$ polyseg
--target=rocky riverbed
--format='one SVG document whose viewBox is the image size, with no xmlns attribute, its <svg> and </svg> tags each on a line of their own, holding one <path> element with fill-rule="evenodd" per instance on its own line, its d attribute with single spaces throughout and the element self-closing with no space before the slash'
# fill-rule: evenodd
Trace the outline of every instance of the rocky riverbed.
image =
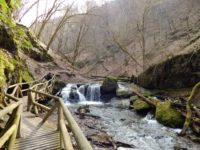
<svg viewBox="0 0 200 150">
<path fill-rule="evenodd" d="M 174 129 L 166 127 L 160 124 L 154 119 L 152 114 L 150 112 L 145 116 L 141 116 L 137 114 L 137 113 L 133 111 L 128 109 L 128 100 L 123 100 L 119 101 L 115 100 L 109 104 L 103 105 L 89 106 L 90 112 L 89 114 L 94 116 L 86 116 L 81 120 L 79 115 L 74 115 L 77 121 L 87 136 L 94 145 L 94 149 L 110 149 L 108 150 L 117 149 L 123 149 L 127 150 L 131 149 L 136 150 L 172 150 L 178 147 L 182 149 L 193 150 L 200 150 L 200 144 L 195 143 L 188 139 L 183 137 L 179 137 L 177 134 L 182 130 L 180 129 Z M 76 108 L 79 106 L 69 106 L 72 113 L 76 112 Z M 93 117 L 95 116 L 100 116 L 98 117 Z"/>
</svg>

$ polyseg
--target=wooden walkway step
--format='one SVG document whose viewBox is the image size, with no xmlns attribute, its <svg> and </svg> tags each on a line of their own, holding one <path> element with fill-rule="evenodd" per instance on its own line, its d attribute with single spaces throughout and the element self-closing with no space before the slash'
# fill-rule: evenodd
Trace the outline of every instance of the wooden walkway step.
<svg viewBox="0 0 200 150">
<path fill-rule="evenodd" d="M 45 122 L 38 130 L 38 126 L 42 120 L 40 117 L 35 117 L 35 115 L 29 112 L 24 111 L 23 113 L 22 120 L 21 129 L 22 137 L 16 140 L 14 150 L 56 150 L 60 149 L 60 139 L 59 141 L 60 136 L 56 126 L 53 123 Z"/>
</svg>

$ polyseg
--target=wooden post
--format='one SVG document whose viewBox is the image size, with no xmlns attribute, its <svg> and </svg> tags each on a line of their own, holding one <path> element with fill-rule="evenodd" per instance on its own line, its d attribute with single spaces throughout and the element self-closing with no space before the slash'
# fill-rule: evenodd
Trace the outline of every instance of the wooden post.
<svg viewBox="0 0 200 150">
<path fill-rule="evenodd" d="M 20 118 L 19 121 L 17 134 L 17 138 L 20 138 L 21 136 L 21 125 L 22 117 L 23 109 L 23 105 L 22 103 L 19 107 Z"/>
<path fill-rule="evenodd" d="M 27 111 L 30 111 L 31 103 L 31 94 L 30 96 L 31 92 L 32 91 L 28 91 L 27 104 Z"/>
<path fill-rule="evenodd" d="M 62 150 L 64 148 L 63 145 L 63 138 L 62 134 L 60 130 L 61 130 L 60 127 L 60 121 L 63 116 L 62 110 L 60 105 L 59 107 L 58 105 L 58 123 L 57 130 L 60 131 L 60 149 Z"/>
<path fill-rule="evenodd" d="M 15 116 L 14 122 L 13 123 L 16 127 L 9 140 L 8 145 L 8 150 L 13 150 L 13 149 L 15 142 L 18 130 L 18 127 L 20 119 L 21 114 L 20 113 L 21 105 L 20 105 L 16 108 L 17 110 Z"/>
</svg>

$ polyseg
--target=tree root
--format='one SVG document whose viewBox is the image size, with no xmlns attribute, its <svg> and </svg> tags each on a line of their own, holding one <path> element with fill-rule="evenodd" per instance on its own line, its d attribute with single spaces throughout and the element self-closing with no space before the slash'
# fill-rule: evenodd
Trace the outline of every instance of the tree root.
<svg viewBox="0 0 200 150">
<path fill-rule="evenodd" d="M 193 115 L 191 103 L 192 99 L 194 99 L 195 95 L 200 91 L 200 82 L 198 82 L 193 88 L 189 98 L 188 99 L 186 105 L 186 110 L 187 112 L 185 122 L 182 130 L 180 134 L 178 135 L 182 135 L 182 136 L 186 134 L 186 132 L 190 125 L 192 120 L 192 113 Z"/>
</svg>

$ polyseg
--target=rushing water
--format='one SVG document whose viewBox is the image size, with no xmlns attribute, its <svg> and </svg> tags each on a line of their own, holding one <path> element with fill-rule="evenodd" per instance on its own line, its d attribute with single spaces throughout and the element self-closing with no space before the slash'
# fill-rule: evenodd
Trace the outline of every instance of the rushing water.
<svg viewBox="0 0 200 150">
<path fill-rule="evenodd" d="M 64 100 L 66 105 L 75 104 L 86 104 L 90 105 L 95 104 L 102 104 L 100 98 L 100 84 L 94 83 L 96 84 L 88 84 L 79 86 L 79 87 L 75 84 L 67 84 L 66 87 L 63 88 L 61 92 L 61 95 Z"/>
<path fill-rule="evenodd" d="M 138 116 L 135 112 L 125 109 L 117 108 L 112 106 L 106 107 L 98 107 L 92 106 L 90 109 L 92 114 L 96 115 L 101 116 L 102 121 L 104 126 L 103 125 L 103 129 L 113 136 L 115 140 L 120 141 L 126 143 L 135 145 L 137 150 L 173 150 L 175 145 L 176 144 L 180 144 L 182 148 L 186 148 L 189 150 L 198 150 L 200 149 L 200 145 L 196 144 L 189 140 L 188 139 L 177 136 L 177 134 L 182 130 L 178 129 L 174 129 L 166 127 L 160 124 L 155 120 L 151 114 L 149 114 L 145 117 Z"/>
<path fill-rule="evenodd" d="M 83 105 L 85 104 L 90 105 L 90 113 L 101 117 L 101 121 L 103 125 L 102 129 L 106 131 L 111 135 L 112 135 L 115 140 L 123 142 L 129 144 L 135 145 L 137 147 L 132 150 L 173 150 L 176 144 L 180 144 L 182 148 L 186 148 L 189 150 L 200 150 L 200 145 L 197 144 L 185 138 L 176 135 L 182 130 L 178 129 L 174 129 L 166 127 L 158 123 L 150 113 L 143 117 L 140 116 L 133 111 L 128 110 L 129 100 L 112 100 L 109 104 L 105 104 L 101 103 L 100 96 L 100 88 L 99 84 L 92 84 L 82 85 L 78 87 L 76 84 L 69 84 L 60 92 L 67 105 L 71 106 L 71 111 L 75 111 L 78 103 L 78 105 Z M 77 93 L 70 97 L 71 92 Z M 73 101 L 71 98 L 78 99 Z M 123 86 L 119 86 L 120 88 L 124 88 Z M 124 147 L 119 150 L 124 150 Z M 102 106 L 95 106 L 100 104 Z"/>
</svg>

